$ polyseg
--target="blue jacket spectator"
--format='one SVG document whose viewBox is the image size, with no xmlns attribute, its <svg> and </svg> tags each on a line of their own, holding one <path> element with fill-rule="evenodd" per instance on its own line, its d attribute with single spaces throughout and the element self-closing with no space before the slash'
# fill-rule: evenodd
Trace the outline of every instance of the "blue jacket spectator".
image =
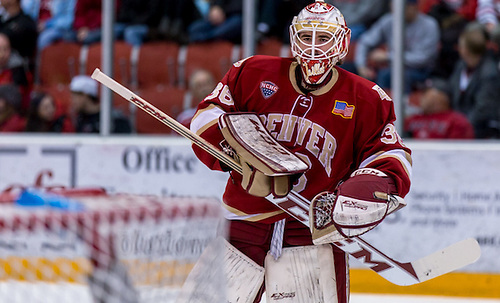
<svg viewBox="0 0 500 303">
<path fill-rule="evenodd" d="M 118 36 L 123 38 L 128 44 L 135 46 L 140 46 L 149 38 L 150 30 L 157 28 L 160 22 L 163 12 L 161 0 L 121 0 L 118 10 L 116 27 L 118 31 Z"/>
<path fill-rule="evenodd" d="M 410 91 L 411 87 L 426 80 L 433 69 L 438 54 L 440 37 L 439 30 L 439 25 L 435 19 L 419 12 L 417 0 L 407 0 L 405 11 L 405 38 L 404 55 L 406 92 Z M 392 56 L 393 44 L 392 30 L 393 28 L 393 17 L 391 12 L 382 17 L 365 32 L 361 36 L 358 41 L 355 54 L 355 62 L 357 71 L 361 76 L 375 81 L 383 88 L 390 88 L 391 81 L 390 66 Z M 385 49 L 380 47 L 385 46 Z"/>
<path fill-rule="evenodd" d="M 197 42 L 215 40 L 226 40 L 235 43 L 241 43 L 242 21 L 242 0 L 213 0 L 207 17 L 192 23 L 188 29 L 190 42 Z"/>
<path fill-rule="evenodd" d="M 70 40 L 74 18 L 76 0 L 53 0 L 49 1 L 49 7 L 41 7 L 43 0 L 22 0 L 21 3 L 23 11 L 34 19 L 38 24 L 38 28 L 39 34 L 37 44 L 38 50 L 41 50 L 51 44 L 59 40 Z M 40 12 L 44 10 L 48 10 L 49 17 L 43 17 L 46 15 Z"/>
</svg>

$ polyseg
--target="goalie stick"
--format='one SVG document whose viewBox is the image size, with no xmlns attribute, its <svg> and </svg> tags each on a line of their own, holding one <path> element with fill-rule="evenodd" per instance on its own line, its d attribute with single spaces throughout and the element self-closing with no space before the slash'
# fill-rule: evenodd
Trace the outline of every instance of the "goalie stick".
<svg viewBox="0 0 500 303">
<path fill-rule="evenodd" d="M 458 269 L 475 262 L 481 254 L 478 242 L 472 238 L 463 240 L 415 261 L 403 263 L 395 260 L 379 250 L 359 236 L 352 238 L 336 241 L 332 243 L 359 261 L 364 266 L 369 268 L 387 280 L 395 284 L 404 286 L 416 284 L 436 277 Z M 194 133 L 177 121 L 160 110 L 96 68 L 91 77 L 132 103 L 195 144 L 237 172 L 242 174 L 242 168 L 235 160 L 198 135 Z M 311 202 L 292 190 L 285 198 L 276 198 L 270 195 L 266 199 L 309 228 L 309 207 Z"/>
</svg>

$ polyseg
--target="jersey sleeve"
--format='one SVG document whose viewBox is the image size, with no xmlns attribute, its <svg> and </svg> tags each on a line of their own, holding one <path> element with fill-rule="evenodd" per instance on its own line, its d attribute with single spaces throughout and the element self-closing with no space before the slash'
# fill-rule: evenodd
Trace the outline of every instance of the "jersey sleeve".
<svg viewBox="0 0 500 303">
<path fill-rule="evenodd" d="M 384 172 L 393 178 L 397 188 L 398 194 L 403 198 L 410 190 L 412 162 L 411 157 L 411 150 L 405 146 L 395 127 L 394 122 L 396 120 L 393 103 L 389 96 L 379 87 L 376 85 L 365 95 L 361 97 L 367 100 L 367 106 L 360 108 L 360 118 L 356 127 L 356 138 L 360 138 L 355 143 L 358 168 L 374 168 Z"/>
<path fill-rule="evenodd" d="M 239 110 L 234 98 L 234 93 L 238 88 L 238 82 L 245 59 L 234 64 L 214 89 L 211 94 L 206 97 L 197 107 L 197 111 L 192 120 L 190 126 L 191 131 L 192 131 L 206 140 L 216 148 L 222 151 L 222 145 L 224 138 L 219 128 L 218 123 L 219 117 L 226 112 L 234 112 Z M 193 144 L 192 147 L 197 157 L 208 167 L 213 170 L 227 170 L 227 168 L 217 159 L 199 147 Z"/>
</svg>

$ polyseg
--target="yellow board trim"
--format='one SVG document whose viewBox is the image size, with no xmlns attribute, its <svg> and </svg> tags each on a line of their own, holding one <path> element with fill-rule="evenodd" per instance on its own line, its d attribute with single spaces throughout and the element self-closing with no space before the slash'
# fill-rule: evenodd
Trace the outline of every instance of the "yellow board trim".
<svg viewBox="0 0 500 303">
<path fill-rule="evenodd" d="M 82 284 L 87 284 L 87 279 L 92 270 L 92 265 L 89 259 L 83 258 L 68 259 L 63 257 L 53 259 L 32 257 L 7 257 L 0 260 L 0 282 L 12 280 L 35 282 L 66 282 Z M 178 287 L 182 286 L 188 275 L 194 266 L 194 262 L 188 261 L 166 260 L 147 260 L 127 259 L 122 261 L 126 268 L 135 285 L 161 285 L 166 286 L 166 285 Z"/>
<path fill-rule="evenodd" d="M 500 298 L 500 274 L 486 273 L 451 273 L 411 286 L 400 286 L 392 284 L 372 271 L 363 269 L 351 269 L 350 275 L 351 277 L 351 291 L 358 293 L 395 294 L 409 294 L 424 295 L 447 296 L 471 297 L 482 298 Z"/>
<path fill-rule="evenodd" d="M 0 282 L 8 280 L 31 281 L 58 282 L 74 282 L 85 283 L 87 275 L 91 270 L 90 260 L 83 258 L 68 259 L 63 257 L 51 259 L 43 258 L 37 258 L 7 257 L 0 260 Z"/>
</svg>

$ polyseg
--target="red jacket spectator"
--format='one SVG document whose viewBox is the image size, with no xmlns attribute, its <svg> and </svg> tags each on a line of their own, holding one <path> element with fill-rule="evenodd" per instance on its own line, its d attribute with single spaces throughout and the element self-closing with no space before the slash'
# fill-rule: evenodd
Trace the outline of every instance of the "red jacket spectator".
<svg viewBox="0 0 500 303">
<path fill-rule="evenodd" d="M 66 115 L 58 112 L 56 101 L 54 99 L 50 94 L 39 92 L 32 97 L 27 115 L 26 132 L 48 132 L 61 133 L 76 132 L 69 117 Z"/>
<path fill-rule="evenodd" d="M 451 110 L 438 113 L 416 115 L 407 119 L 405 123 L 405 130 L 412 138 L 419 139 L 474 139 L 474 132 L 472 126 L 465 115 Z"/>
<path fill-rule="evenodd" d="M 75 7 L 75 15 L 73 25 L 73 29 L 76 31 L 74 39 L 79 42 L 85 44 L 90 44 L 98 42 L 101 40 L 102 6 L 102 0 L 77 0 Z M 116 10 L 119 5 L 119 1 L 116 1 Z"/>
<path fill-rule="evenodd" d="M 73 26 L 76 31 L 82 28 L 95 29 L 100 28 L 101 26 L 102 11 L 101 0 L 77 0 L 75 11 L 75 16 Z"/>
<path fill-rule="evenodd" d="M 22 97 L 20 92 L 18 88 L 11 84 L 6 84 L 4 85 L 0 85 L 0 132 L 20 132 L 24 131 L 26 124 L 26 120 L 20 114 L 20 109 Z"/>
<path fill-rule="evenodd" d="M 17 52 L 12 52 L 10 41 L 7 35 L 0 33 L 0 84 L 14 84 L 19 88 L 22 95 L 21 110 L 23 112 L 28 108 L 29 102 L 29 97 L 32 87 L 32 76 L 28 69 L 25 66 L 24 61 Z"/>
<path fill-rule="evenodd" d="M 0 132 L 20 132 L 24 131 L 26 124 L 26 119 L 18 114 L 15 114 L 5 119 L 1 122 L 0 123 Z M 3 119 L 1 116 L 0 119 Z"/>
<path fill-rule="evenodd" d="M 408 117 L 405 121 L 404 129 L 407 136 L 418 139 L 474 139 L 474 128 L 465 115 L 451 109 L 450 106 L 450 91 L 448 83 L 444 80 L 436 79 L 427 83 L 428 87 L 424 92 L 420 100 L 420 106 L 423 114 L 415 115 Z"/>
</svg>

